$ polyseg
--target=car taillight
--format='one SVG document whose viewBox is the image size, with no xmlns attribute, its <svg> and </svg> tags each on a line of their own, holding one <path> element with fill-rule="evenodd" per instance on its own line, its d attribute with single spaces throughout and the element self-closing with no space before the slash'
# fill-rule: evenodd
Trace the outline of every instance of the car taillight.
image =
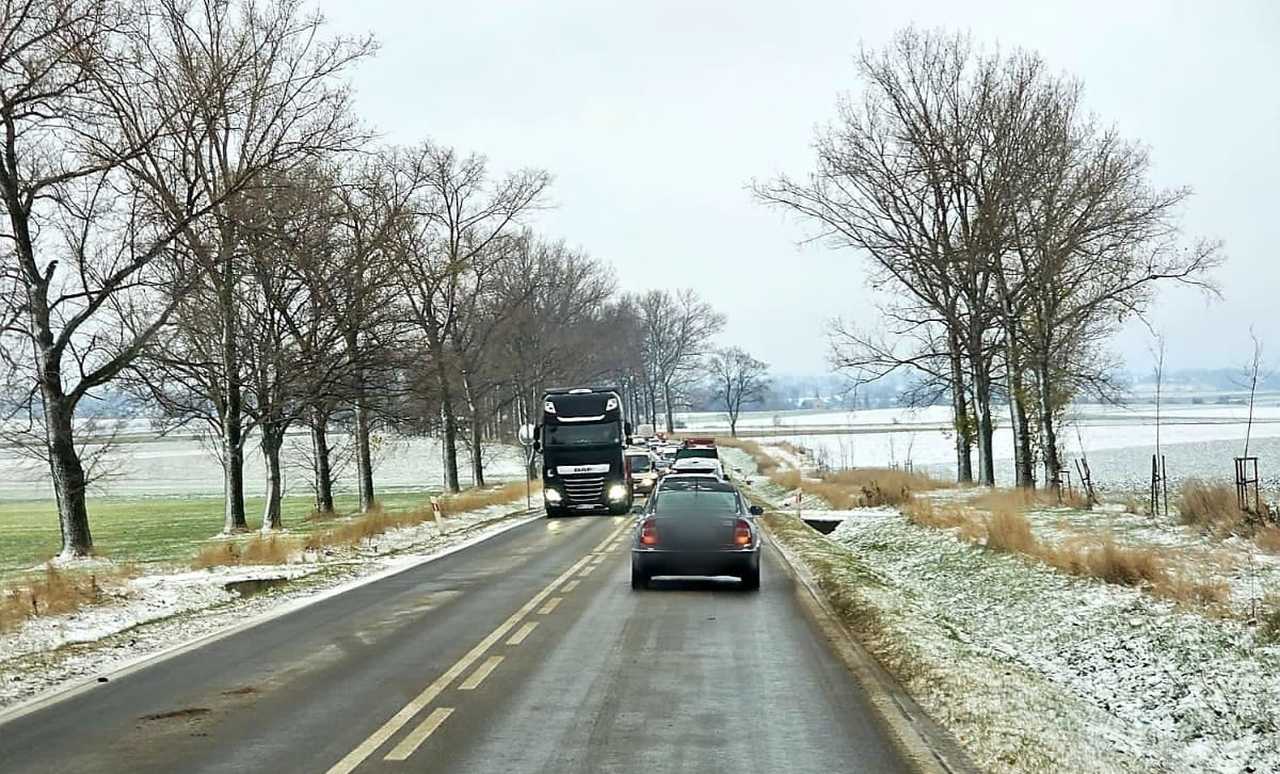
<svg viewBox="0 0 1280 774">
<path fill-rule="evenodd" d="M 734 535 L 734 544 L 738 546 L 749 546 L 752 541 L 752 534 L 749 524 L 745 520 L 739 519 L 736 523 Z"/>
<path fill-rule="evenodd" d="M 653 520 L 646 520 L 642 525 L 640 541 L 642 545 L 651 546 L 657 545 L 658 539 L 656 525 Z"/>
</svg>

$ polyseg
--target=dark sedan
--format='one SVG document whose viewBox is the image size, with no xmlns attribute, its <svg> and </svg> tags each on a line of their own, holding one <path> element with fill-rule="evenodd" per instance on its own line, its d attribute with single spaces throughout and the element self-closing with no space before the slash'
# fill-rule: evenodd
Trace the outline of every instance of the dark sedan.
<svg viewBox="0 0 1280 774">
<path fill-rule="evenodd" d="M 757 590 L 760 582 L 760 535 L 752 517 L 762 512 L 756 506 L 749 507 L 737 489 L 729 483 L 704 477 L 673 477 L 663 479 L 638 521 L 632 548 L 632 589 L 643 589 L 654 576 L 732 576 L 740 578 L 743 589 Z"/>
</svg>

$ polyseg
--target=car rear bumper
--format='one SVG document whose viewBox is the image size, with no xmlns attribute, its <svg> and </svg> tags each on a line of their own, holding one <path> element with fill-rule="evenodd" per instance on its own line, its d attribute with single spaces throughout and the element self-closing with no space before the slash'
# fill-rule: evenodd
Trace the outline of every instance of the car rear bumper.
<svg viewBox="0 0 1280 774">
<path fill-rule="evenodd" d="M 668 575 L 712 576 L 717 575 L 739 576 L 743 573 L 755 571 L 759 566 L 759 549 L 747 550 L 666 551 L 632 549 L 632 565 L 642 573 L 649 576 Z"/>
</svg>

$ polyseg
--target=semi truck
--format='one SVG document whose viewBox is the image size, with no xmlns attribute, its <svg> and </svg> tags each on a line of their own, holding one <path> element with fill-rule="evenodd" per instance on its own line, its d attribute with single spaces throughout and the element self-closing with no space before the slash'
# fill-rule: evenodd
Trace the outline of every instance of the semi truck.
<svg viewBox="0 0 1280 774">
<path fill-rule="evenodd" d="M 535 450 L 542 455 L 544 505 L 548 517 L 562 516 L 572 512 L 606 511 L 616 515 L 627 513 L 632 505 L 632 487 L 629 472 L 624 460 L 624 449 L 630 441 L 632 425 L 623 419 L 620 391 L 612 387 L 578 387 L 547 390 L 544 394 L 541 422 L 534 430 Z"/>
</svg>

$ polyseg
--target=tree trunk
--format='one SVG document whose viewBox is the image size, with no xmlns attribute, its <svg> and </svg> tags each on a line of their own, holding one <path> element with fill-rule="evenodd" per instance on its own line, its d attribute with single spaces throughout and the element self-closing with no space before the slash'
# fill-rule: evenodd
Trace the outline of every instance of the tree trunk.
<svg viewBox="0 0 1280 774">
<path fill-rule="evenodd" d="M 328 412 L 319 406 L 312 408 L 310 416 L 310 429 L 313 448 L 313 462 L 315 505 L 316 510 L 323 513 L 333 513 L 334 507 L 332 485 L 331 453 L 327 438 Z"/>
<path fill-rule="evenodd" d="M 219 298 L 223 326 L 221 348 L 223 372 L 223 401 L 221 421 L 221 440 L 224 469 L 224 532 L 229 533 L 247 530 L 243 485 L 243 440 L 242 387 L 240 378 L 234 291 L 235 275 L 228 235 L 224 235 L 224 243 L 221 258 L 224 262 Z"/>
<path fill-rule="evenodd" d="M 957 477 L 958 483 L 969 484 L 973 483 L 972 452 L 972 425 L 969 414 L 963 362 L 958 346 L 953 345 L 950 357 L 952 377 L 953 418 L 956 430 Z"/>
<path fill-rule="evenodd" d="M 1043 431 L 1044 460 L 1047 483 L 1056 491 L 1061 487 L 1061 460 L 1058 452 L 1054 411 L 1052 386 L 1050 377 L 1051 365 L 1042 359 L 1039 365 L 1039 408 L 1040 420 Z"/>
<path fill-rule="evenodd" d="M 267 532 L 283 529 L 281 508 L 283 483 L 280 456 L 283 434 L 279 429 L 265 426 L 261 430 L 260 447 L 262 451 L 267 475 L 267 485 L 261 530 Z"/>
<path fill-rule="evenodd" d="M 987 364 L 981 353 L 981 341 L 971 342 L 970 362 L 973 373 L 973 380 L 975 404 L 978 417 L 977 425 L 979 458 L 979 475 L 980 483 L 989 486 L 995 486 L 993 454 L 993 443 L 994 425 L 991 413 L 991 380 Z"/>
<path fill-rule="evenodd" d="M 462 372 L 462 383 L 465 400 L 467 404 L 470 420 L 470 433 L 469 446 L 473 480 L 473 485 L 477 487 L 484 487 L 483 458 L 483 422 L 481 418 L 481 412 L 472 387 L 472 382 L 465 368 Z"/>
<path fill-rule="evenodd" d="M 663 391 L 665 414 L 666 430 L 669 435 L 674 432 L 673 411 L 671 397 L 671 393 L 669 383 L 663 383 Z"/>
<path fill-rule="evenodd" d="M 447 491 L 453 493 L 460 492 L 457 458 L 457 423 L 454 414 L 450 391 L 442 384 L 441 405 L 443 430 L 442 445 L 445 479 L 444 484 Z M 441 378 L 442 383 L 448 380 Z"/>
<path fill-rule="evenodd" d="M 74 441 L 73 427 L 74 409 L 67 397 L 61 395 L 60 384 L 42 384 L 50 468 L 59 515 L 63 557 L 82 557 L 92 554 L 93 543 L 88 521 L 85 492 L 86 482 L 83 468 Z"/>
<path fill-rule="evenodd" d="M 228 407 L 223 416 L 220 436 L 224 469 L 224 494 L 225 506 L 223 532 L 228 533 L 247 531 L 244 498 L 242 418 L 239 409 L 239 400 L 236 404 L 237 410 L 233 413 Z"/>
<path fill-rule="evenodd" d="M 362 368 L 356 366 L 352 378 L 355 456 L 360 512 L 367 513 L 374 507 L 376 500 L 373 477 L 370 435 L 371 431 L 368 404 Z M 344 337 L 348 359 L 354 363 L 359 358 L 358 335 L 355 330 L 346 330 Z"/>
<path fill-rule="evenodd" d="M 1035 489 L 1029 417 L 1027 409 L 1027 393 L 1021 366 L 1011 350 L 1009 357 L 1009 380 L 1011 415 L 1015 437 L 1015 455 L 1016 485 L 1020 488 Z"/>
</svg>

